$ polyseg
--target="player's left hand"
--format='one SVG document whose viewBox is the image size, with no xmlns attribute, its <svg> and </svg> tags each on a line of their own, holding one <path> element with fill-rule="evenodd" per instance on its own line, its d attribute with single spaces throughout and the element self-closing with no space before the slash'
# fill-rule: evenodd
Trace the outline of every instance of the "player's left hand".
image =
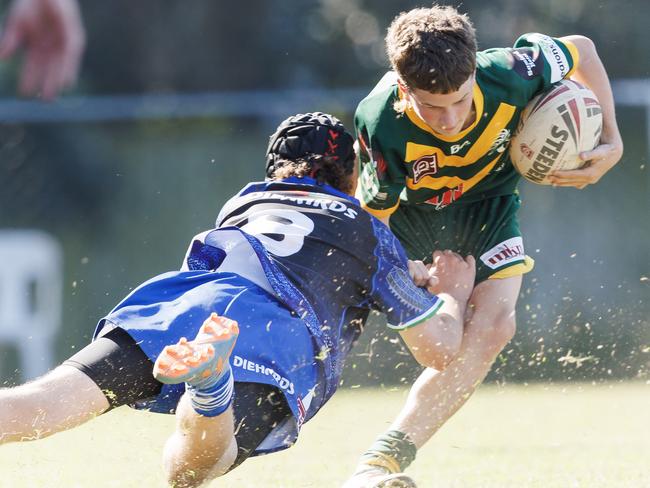
<svg viewBox="0 0 650 488">
<path fill-rule="evenodd" d="M 8 59 L 21 49 L 24 49 L 24 59 L 20 73 L 19 90 L 22 95 L 39 96 L 46 100 L 51 100 L 61 91 L 75 83 L 85 41 L 85 35 L 77 0 L 15 0 L 12 4 L 0 37 L 0 59 Z"/>
<path fill-rule="evenodd" d="M 617 144 L 611 143 L 603 143 L 592 150 L 583 152 L 579 155 L 581 160 L 585 161 L 585 166 L 579 169 L 574 170 L 556 171 L 549 175 L 549 180 L 554 186 L 571 187 L 582 189 L 588 185 L 597 183 L 621 158 L 623 153 L 623 148 L 622 143 Z"/>
</svg>

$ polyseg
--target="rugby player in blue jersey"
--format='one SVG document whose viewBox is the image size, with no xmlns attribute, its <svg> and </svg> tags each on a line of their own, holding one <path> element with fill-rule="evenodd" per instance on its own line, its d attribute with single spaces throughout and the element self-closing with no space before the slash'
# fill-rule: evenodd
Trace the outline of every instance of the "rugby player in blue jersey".
<svg viewBox="0 0 650 488">
<path fill-rule="evenodd" d="M 46 376 L 16 388 L 0 390 L 0 443 L 36 439 L 76 426 L 122 404 L 177 414 L 176 429 L 164 448 L 164 467 L 169 482 L 175 486 L 197 486 L 236 467 L 249 456 L 282 449 L 294 444 L 302 423 L 311 419 L 336 390 L 346 355 L 361 332 L 363 322 L 371 309 L 386 313 L 389 327 L 399 333 L 417 360 L 426 367 L 444 368 L 461 343 L 463 317 L 475 276 L 475 261 L 447 251 L 438 254 L 435 267 L 428 271 L 422 262 L 407 261 L 404 251 L 387 227 L 362 209 L 353 197 L 356 184 L 353 139 L 336 118 L 319 112 L 289 117 L 271 137 L 267 152 L 266 181 L 247 185 L 222 208 L 214 228 L 197 236 L 191 242 L 181 270 L 160 275 L 140 285 L 99 322 L 93 342 Z M 409 478 L 397 473 L 392 480 L 408 486 Z"/>
</svg>

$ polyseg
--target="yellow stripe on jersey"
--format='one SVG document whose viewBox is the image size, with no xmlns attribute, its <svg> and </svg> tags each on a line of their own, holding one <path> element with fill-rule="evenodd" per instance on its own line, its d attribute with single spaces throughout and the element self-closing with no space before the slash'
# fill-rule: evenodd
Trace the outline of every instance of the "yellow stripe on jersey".
<svg viewBox="0 0 650 488">
<path fill-rule="evenodd" d="M 405 112 L 410 121 L 421 129 L 433 135 L 437 138 L 446 142 L 453 142 L 457 141 L 465 136 L 477 125 L 483 114 L 484 98 L 482 91 L 475 81 L 473 89 L 473 101 L 476 112 L 476 118 L 472 124 L 458 134 L 451 136 L 445 136 L 437 133 L 422 120 L 416 113 L 409 103 L 405 111 Z M 400 87 L 398 90 L 400 101 L 404 95 Z"/>
<path fill-rule="evenodd" d="M 534 266 L 534 260 L 528 256 L 525 256 L 525 259 L 523 263 L 519 263 L 496 272 L 488 277 L 488 279 L 503 279 L 511 277 L 516 276 L 522 275 L 532 270 Z"/>
<path fill-rule="evenodd" d="M 569 78 L 575 71 L 579 64 L 579 52 L 576 46 L 571 42 L 567 40 L 563 40 L 561 39 L 564 44 L 570 52 L 573 64 L 571 69 L 564 78 Z"/>
<path fill-rule="evenodd" d="M 465 156 L 447 155 L 440 149 L 434 146 L 423 145 L 410 142 L 407 142 L 406 147 L 405 162 L 409 163 L 415 161 L 424 156 L 437 154 L 437 166 L 441 168 L 446 166 L 461 167 L 471 165 L 488 153 L 504 128 L 508 125 L 515 113 L 516 107 L 512 105 L 501 103 L 499 107 L 483 132 L 475 142 L 471 146 L 469 150 Z"/>
<path fill-rule="evenodd" d="M 415 190 L 424 188 L 428 188 L 436 190 L 447 187 L 448 188 L 454 188 L 461 184 L 463 185 L 463 192 L 466 192 L 482 180 L 490 172 L 502 155 L 500 152 L 497 156 L 480 171 L 472 177 L 466 180 L 456 176 L 444 177 L 437 177 L 425 176 L 416 184 L 411 177 L 406 177 L 406 184 L 409 189 Z"/>
<path fill-rule="evenodd" d="M 368 207 L 366 203 L 365 204 L 362 199 L 361 204 L 361 208 L 365 210 L 377 218 L 383 218 L 388 217 L 396 211 L 399 206 L 399 200 L 393 207 L 386 209 L 376 209 Z"/>
</svg>

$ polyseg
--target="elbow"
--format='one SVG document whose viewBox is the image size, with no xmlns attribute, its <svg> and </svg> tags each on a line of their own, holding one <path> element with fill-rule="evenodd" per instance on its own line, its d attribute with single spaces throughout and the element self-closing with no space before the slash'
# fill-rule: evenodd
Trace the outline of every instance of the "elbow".
<svg viewBox="0 0 650 488">
<path fill-rule="evenodd" d="M 582 35 L 572 35 L 561 38 L 570 42 L 574 45 L 577 50 L 579 54 L 579 63 L 582 64 L 586 61 L 591 59 L 595 56 L 597 56 L 597 52 L 595 44 L 590 38 Z"/>
<path fill-rule="evenodd" d="M 589 37 L 582 35 L 568 35 L 570 36 L 565 36 L 561 38 L 561 40 L 570 42 L 574 44 L 579 51 L 585 50 L 590 51 L 596 51 L 595 44 Z"/>
</svg>

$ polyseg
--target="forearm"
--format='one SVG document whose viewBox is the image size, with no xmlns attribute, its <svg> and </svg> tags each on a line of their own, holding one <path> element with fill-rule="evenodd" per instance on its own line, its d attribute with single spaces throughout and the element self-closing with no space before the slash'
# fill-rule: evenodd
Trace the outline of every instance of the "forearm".
<svg viewBox="0 0 650 488">
<path fill-rule="evenodd" d="M 437 370 L 444 370 L 447 366 L 457 355 L 461 347 L 463 332 L 463 319 L 466 305 L 449 294 L 442 293 L 438 295 L 443 301 L 443 305 L 434 316 L 428 319 L 423 323 L 400 332 L 401 336 L 414 358 L 423 366 Z"/>
<path fill-rule="evenodd" d="M 608 76 L 604 66 L 597 52 L 594 44 L 588 37 L 574 35 L 561 38 L 574 44 L 579 52 L 578 66 L 570 78 L 589 87 L 599 100 L 602 109 L 603 121 L 602 142 L 616 145 L 622 151 L 622 141 L 616 120 L 614 99 Z"/>
</svg>

